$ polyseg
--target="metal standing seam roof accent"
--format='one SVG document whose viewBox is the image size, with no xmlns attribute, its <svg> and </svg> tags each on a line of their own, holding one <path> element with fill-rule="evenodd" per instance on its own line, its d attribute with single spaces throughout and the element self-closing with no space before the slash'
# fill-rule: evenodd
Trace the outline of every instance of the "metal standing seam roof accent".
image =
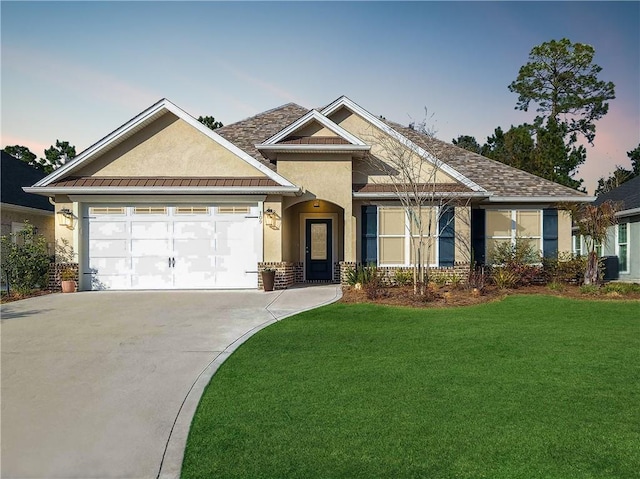
<svg viewBox="0 0 640 479">
<path fill-rule="evenodd" d="M 240 186 L 255 187 L 275 187 L 280 185 L 277 182 L 269 178 L 257 177 L 212 177 L 204 178 L 148 177 L 128 178 L 116 177 L 77 177 L 65 179 L 51 184 L 48 187 L 67 187 L 71 188 L 78 187 L 225 187 L 236 187 Z"/>
</svg>

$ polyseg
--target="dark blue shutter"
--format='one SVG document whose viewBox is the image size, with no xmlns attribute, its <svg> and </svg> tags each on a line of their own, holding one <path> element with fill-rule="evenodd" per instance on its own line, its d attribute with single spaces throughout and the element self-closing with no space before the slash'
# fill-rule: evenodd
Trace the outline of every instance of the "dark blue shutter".
<svg viewBox="0 0 640 479">
<path fill-rule="evenodd" d="M 555 209 L 543 209 L 543 249 L 545 258 L 557 258 L 558 252 L 558 211 Z"/>
<path fill-rule="evenodd" d="M 485 210 L 481 209 L 471 209 L 471 227 L 472 249 L 472 261 L 478 264 L 484 264 L 486 260 L 485 253 L 486 246 L 485 225 L 486 217 Z"/>
<path fill-rule="evenodd" d="M 373 205 L 363 205 L 361 217 L 362 221 L 361 236 L 362 241 L 361 258 L 363 264 L 368 264 L 372 263 L 377 264 L 377 206 Z"/>
<path fill-rule="evenodd" d="M 454 266 L 455 256 L 455 212 L 453 207 L 447 206 L 442 208 L 439 220 L 439 267 L 450 267 Z"/>
</svg>

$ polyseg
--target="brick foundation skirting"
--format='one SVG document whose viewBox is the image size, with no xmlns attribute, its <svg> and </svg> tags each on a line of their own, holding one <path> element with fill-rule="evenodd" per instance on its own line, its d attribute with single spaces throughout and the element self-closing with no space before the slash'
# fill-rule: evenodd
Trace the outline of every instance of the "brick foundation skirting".
<svg viewBox="0 0 640 479">
<path fill-rule="evenodd" d="M 434 267 L 428 268 L 429 275 L 442 275 L 446 277 L 451 277 L 455 275 L 462 283 L 466 283 L 470 268 L 470 263 L 457 263 L 452 267 Z M 395 285 L 395 273 L 398 271 L 412 271 L 412 267 L 391 267 L 379 266 L 377 269 L 381 276 L 383 283 L 389 285 Z M 351 269 L 355 268 L 360 264 L 353 262 L 339 262 L 340 285 L 347 285 L 347 272 Z"/>
<path fill-rule="evenodd" d="M 78 283 L 79 267 L 78 263 L 51 263 L 49 269 L 48 289 L 51 291 L 61 291 L 61 272 L 67 269 L 71 269 L 75 272 L 74 279 Z"/>
</svg>

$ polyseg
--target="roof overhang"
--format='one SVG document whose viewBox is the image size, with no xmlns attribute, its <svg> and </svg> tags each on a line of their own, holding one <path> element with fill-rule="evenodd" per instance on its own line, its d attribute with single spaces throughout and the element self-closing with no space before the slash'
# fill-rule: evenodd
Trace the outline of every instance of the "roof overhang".
<svg viewBox="0 0 640 479">
<path fill-rule="evenodd" d="M 51 210 L 47 210 L 19 205 L 12 204 L 2 202 L 4 203 L 0 203 L 0 208 L 4 211 L 12 211 L 22 213 L 47 216 L 54 216 L 53 205 Z"/>
<path fill-rule="evenodd" d="M 260 144 L 256 144 L 256 148 L 263 151 L 271 159 L 275 158 L 275 154 L 282 153 L 302 153 L 317 154 L 326 153 L 351 154 L 357 156 L 363 156 L 366 152 L 370 151 L 370 145 L 364 145 L 340 144 L 333 145 L 295 144 L 278 144 L 274 145 Z"/>
<path fill-rule="evenodd" d="M 616 213 L 615 214 L 616 217 L 624 217 L 631 216 L 640 215 L 640 208 L 634 208 L 632 209 L 622 210 Z"/>
</svg>

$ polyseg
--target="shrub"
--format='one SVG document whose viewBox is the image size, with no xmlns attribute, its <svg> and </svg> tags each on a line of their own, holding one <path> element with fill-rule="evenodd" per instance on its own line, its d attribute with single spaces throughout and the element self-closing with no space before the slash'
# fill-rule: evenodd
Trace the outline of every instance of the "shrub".
<svg viewBox="0 0 640 479">
<path fill-rule="evenodd" d="M 498 267 L 493 270 L 492 279 L 496 286 L 500 289 L 509 289 L 517 286 L 518 278 L 516 274 L 507 267 Z"/>
<path fill-rule="evenodd" d="M 395 271 L 394 277 L 395 283 L 399 286 L 408 286 L 413 284 L 413 272 L 410 270 L 403 270 L 399 269 Z"/>
<path fill-rule="evenodd" d="M 28 294 L 39 287 L 46 285 L 49 267 L 51 261 L 48 253 L 46 240 L 43 235 L 38 235 L 34 226 L 25 222 L 25 228 L 19 232 L 4 236 L 0 240 L 2 274 L 6 277 L 8 288 L 13 288 L 20 294 Z"/>
<path fill-rule="evenodd" d="M 548 282 L 547 288 L 552 291 L 563 292 L 565 289 L 565 285 L 562 283 L 557 281 L 553 281 L 549 283 Z"/>
<path fill-rule="evenodd" d="M 475 289 L 480 292 L 484 290 L 486 283 L 486 276 L 484 266 L 470 269 L 468 275 L 466 285 L 467 289 L 471 290 Z"/>
<path fill-rule="evenodd" d="M 582 285 L 580 288 L 580 292 L 581 294 L 590 295 L 594 295 L 598 294 L 599 290 L 598 286 L 594 284 L 590 284 L 588 285 Z"/>
<path fill-rule="evenodd" d="M 601 288 L 603 293 L 610 293 L 615 292 L 624 295 L 640 292 L 640 285 L 635 283 L 608 283 Z"/>
<path fill-rule="evenodd" d="M 363 286 L 369 283 L 373 277 L 379 277 L 377 268 L 374 264 L 366 265 L 357 265 L 356 268 L 349 268 L 346 273 L 346 279 L 347 283 L 351 286 L 358 284 L 362 284 Z"/>
<path fill-rule="evenodd" d="M 518 286 L 527 285 L 539 281 L 541 270 L 539 266 L 542 260 L 539 253 L 534 249 L 529 241 L 517 238 L 515 244 L 507 243 L 499 243 L 494 248 L 491 257 L 493 262 L 503 270 L 510 272 L 509 278 L 509 282 L 514 281 L 513 287 Z M 506 273 L 501 271 L 500 275 L 504 278 Z"/>
<path fill-rule="evenodd" d="M 568 253 L 560 253 L 557 258 L 544 258 L 542 262 L 544 275 L 547 281 L 581 284 L 584 279 L 584 274 L 586 267 L 586 257 L 582 256 L 578 256 Z"/>
<path fill-rule="evenodd" d="M 462 283 L 462 277 L 455 273 L 450 274 L 450 285 L 451 285 L 453 289 L 457 289 L 461 287 Z"/>
<path fill-rule="evenodd" d="M 370 301 L 381 297 L 387 296 L 388 292 L 386 287 L 383 282 L 382 278 L 375 266 L 371 275 L 367 279 L 367 283 L 362 283 L 367 297 Z"/>
<path fill-rule="evenodd" d="M 448 280 L 448 276 L 444 273 L 438 272 L 434 272 L 429 275 L 429 281 L 434 283 L 438 286 L 441 287 L 446 285 Z"/>
</svg>

